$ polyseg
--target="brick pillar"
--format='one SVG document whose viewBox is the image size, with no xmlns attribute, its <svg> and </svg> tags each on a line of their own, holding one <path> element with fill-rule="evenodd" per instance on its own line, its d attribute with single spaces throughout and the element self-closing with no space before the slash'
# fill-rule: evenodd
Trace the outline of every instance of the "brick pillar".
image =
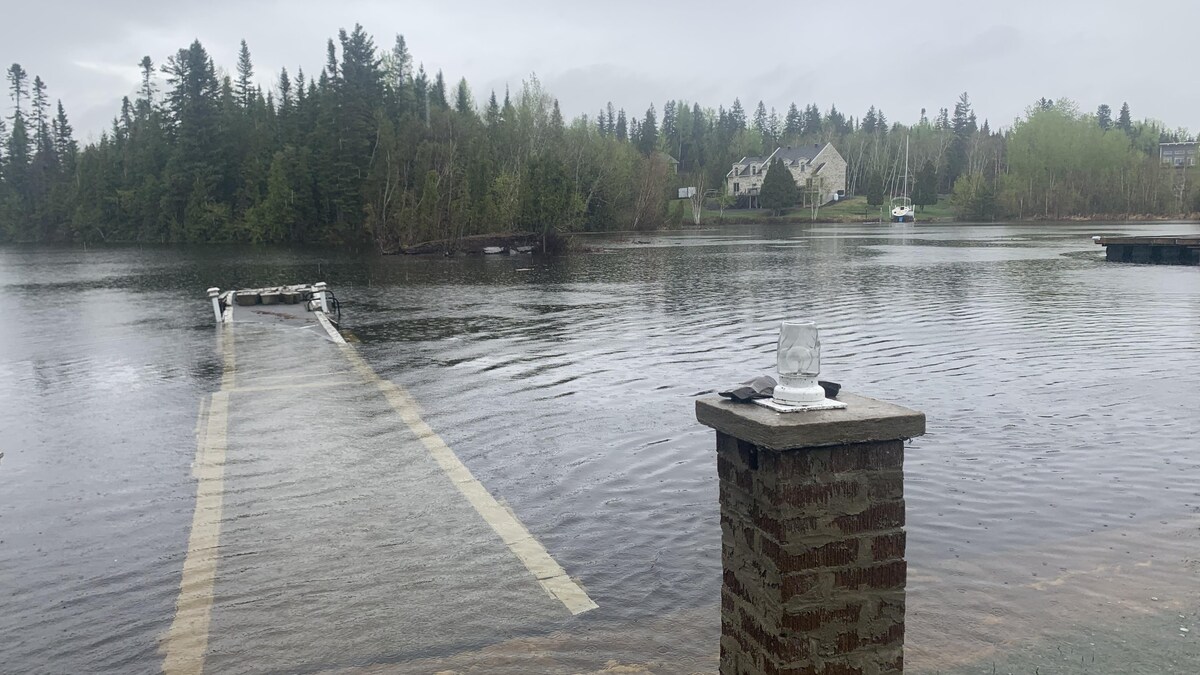
<svg viewBox="0 0 1200 675">
<path fill-rule="evenodd" d="M 902 672 L 906 578 L 903 485 L 903 441 L 925 433 L 923 413 L 852 394 L 842 394 L 845 410 L 779 414 L 757 405 L 732 403 L 718 398 L 697 400 L 697 420 L 717 430 L 717 465 L 719 477 L 723 560 L 721 675 L 871 675 Z"/>
</svg>

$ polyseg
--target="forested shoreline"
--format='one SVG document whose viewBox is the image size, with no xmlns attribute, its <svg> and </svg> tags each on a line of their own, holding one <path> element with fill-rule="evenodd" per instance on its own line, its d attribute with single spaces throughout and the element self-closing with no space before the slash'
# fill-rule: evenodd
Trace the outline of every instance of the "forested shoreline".
<svg viewBox="0 0 1200 675">
<path fill-rule="evenodd" d="M 847 192 L 876 200 L 898 191 L 903 178 L 905 140 L 910 146 L 909 181 L 916 204 L 950 199 L 957 217 L 966 220 L 1073 218 L 1095 215 L 1180 216 L 1200 211 L 1196 168 L 1174 169 L 1159 161 L 1159 142 L 1193 140 L 1187 131 L 1133 118 L 1126 103 L 1115 116 L 1107 104 L 1086 115 L 1071 101 L 1039 99 L 1021 119 L 998 131 L 979 121 L 965 92 L 954 104 L 908 124 L 892 123 L 874 106 L 859 118 L 813 103 L 779 112 L 760 103 L 749 113 L 738 99 L 715 109 L 674 99 L 635 115 L 607 103 L 598 113 L 565 120 L 556 101 L 532 75 L 519 89 L 476 96 L 464 79 L 453 85 L 414 61 L 401 35 L 385 50 L 359 25 L 327 43 L 326 66 L 315 76 L 282 70 L 269 88 L 260 87 L 245 41 L 231 75 L 223 75 L 199 40 L 156 65 L 148 55 L 141 61 L 142 85 L 132 100 L 127 96 L 99 141 L 80 148 L 61 100 L 52 106 L 47 84 L 15 63 L 6 70 L 11 105 L 0 124 L 0 241 L 81 242 L 282 242 L 367 245 L 390 251 L 420 242 L 515 231 L 556 232 L 653 229 L 700 217 L 700 209 L 674 199 L 676 186 L 695 186 L 710 204 L 735 205 L 722 191 L 730 163 L 744 156 L 765 155 L 778 145 L 832 142 L 848 162 Z"/>
</svg>

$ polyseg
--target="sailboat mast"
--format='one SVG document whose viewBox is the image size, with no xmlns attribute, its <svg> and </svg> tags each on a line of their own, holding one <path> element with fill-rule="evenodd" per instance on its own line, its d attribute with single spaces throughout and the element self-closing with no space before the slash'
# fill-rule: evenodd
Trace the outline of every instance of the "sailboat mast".
<svg viewBox="0 0 1200 675">
<path fill-rule="evenodd" d="M 909 161 L 909 138 L 906 134 L 906 144 L 905 163 L 904 186 L 904 195 L 906 198 L 909 196 L 908 185 L 907 185 Z"/>
</svg>

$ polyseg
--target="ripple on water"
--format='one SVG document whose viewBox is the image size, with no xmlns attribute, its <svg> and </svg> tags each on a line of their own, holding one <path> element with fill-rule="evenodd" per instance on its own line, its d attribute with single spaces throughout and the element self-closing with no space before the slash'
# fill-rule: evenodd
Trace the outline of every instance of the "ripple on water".
<svg viewBox="0 0 1200 675">
<path fill-rule="evenodd" d="M 693 395 L 774 370 L 775 325 L 783 318 L 813 318 L 823 326 L 824 376 L 860 392 L 919 408 L 928 414 L 929 433 L 906 446 L 912 668 L 949 671 L 960 666 L 929 656 L 952 651 L 984 660 L 1052 632 L 1078 635 L 1107 624 L 1095 590 L 1114 583 L 1115 595 L 1133 603 L 1142 582 L 1196 584 L 1196 568 L 1183 565 L 1190 517 L 1200 510 L 1197 401 L 1200 391 L 1200 277 L 1194 269 L 1107 265 L 1096 257 L 1084 226 L 984 227 L 921 226 L 914 234 L 851 225 L 655 237 L 653 245 L 619 246 L 611 254 L 550 260 L 382 259 L 301 252 L 206 253 L 181 250 L 0 251 L 0 312 L 28 319 L 0 324 L 0 403 L 13 413 L 0 423 L 0 579 L 5 580 L 2 660 L 13 669 L 156 671 L 158 637 L 171 620 L 194 494 L 190 477 L 197 401 L 215 386 L 221 372 L 197 292 L 219 276 L 230 284 L 313 275 L 318 264 L 345 302 L 348 322 L 375 371 L 412 391 L 430 423 L 493 494 L 504 501 L 602 607 L 572 630 L 604 640 L 643 644 L 645 626 L 677 631 L 664 645 L 645 646 L 668 663 L 708 663 L 714 646 L 693 636 L 715 634 L 720 562 L 712 433 L 694 423 Z M 248 453 L 228 460 L 243 481 L 226 497 L 240 517 L 226 525 L 239 542 L 253 541 L 268 510 L 319 515 L 340 506 L 371 514 L 372 495 L 351 484 L 289 481 L 272 472 L 269 458 Z M 1125 572 L 1148 557 L 1158 560 L 1142 580 Z M 1038 618 L 1074 616 L 1075 629 Z M 251 565 L 253 547 L 228 565 Z M 305 561 L 336 576 L 335 563 Z M 947 651 L 947 634 L 969 648 Z M 236 603 L 265 600 L 251 591 Z"/>
</svg>

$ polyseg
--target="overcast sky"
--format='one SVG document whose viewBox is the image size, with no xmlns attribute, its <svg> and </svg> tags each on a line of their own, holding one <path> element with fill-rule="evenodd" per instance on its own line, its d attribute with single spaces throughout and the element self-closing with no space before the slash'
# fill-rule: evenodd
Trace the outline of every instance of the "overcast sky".
<svg viewBox="0 0 1200 675">
<path fill-rule="evenodd" d="M 405 36 L 415 60 L 432 73 L 441 68 L 451 84 L 465 75 L 478 100 L 536 73 L 568 115 L 593 114 L 609 100 L 639 117 L 652 101 L 658 110 L 669 97 L 715 107 L 739 97 L 749 112 L 760 99 L 784 113 L 789 103 L 816 103 L 860 117 L 871 103 L 881 107 L 891 121 L 916 122 L 921 108 L 951 107 L 959 92 L 968 91 L 980 118 L 1005 127 L 1038 97 L 1073 98 L 1083 110 L 1129 101 L 1135 118 L 1152 117 L 1174 127 L 1200 128 L 1200 67 L 1194 54 L 1200 27 L 1200 1 L 1006 0 L 984 3 L 971 0 L 849 0 L 844 3 L 611 0 L 576 3 L 536 0 L 421 2 L 278 0 L 210 0 L 182 3 L 117 0 L 21 2 L 1 0 L 0 64 L 18 63 L 47 82 L 51 99 L 61 98 L 81 138 L 95 138 L 116 113 L 121 96 L 136 92 L 140 57 L 149 54 L 156 64 L 199 37 L 219 67 L 232 72 L 240 39 L 247 39 L 260 82 L 272 85 L 281 66 L 316 75 L 324 62 L 324 43 L 340 29 L 361 22 L 382 50 L 390 47 L 397 32 Z M 4 98 L 5 117 L 11 114 L 11 99 Z"/>
</svg>

